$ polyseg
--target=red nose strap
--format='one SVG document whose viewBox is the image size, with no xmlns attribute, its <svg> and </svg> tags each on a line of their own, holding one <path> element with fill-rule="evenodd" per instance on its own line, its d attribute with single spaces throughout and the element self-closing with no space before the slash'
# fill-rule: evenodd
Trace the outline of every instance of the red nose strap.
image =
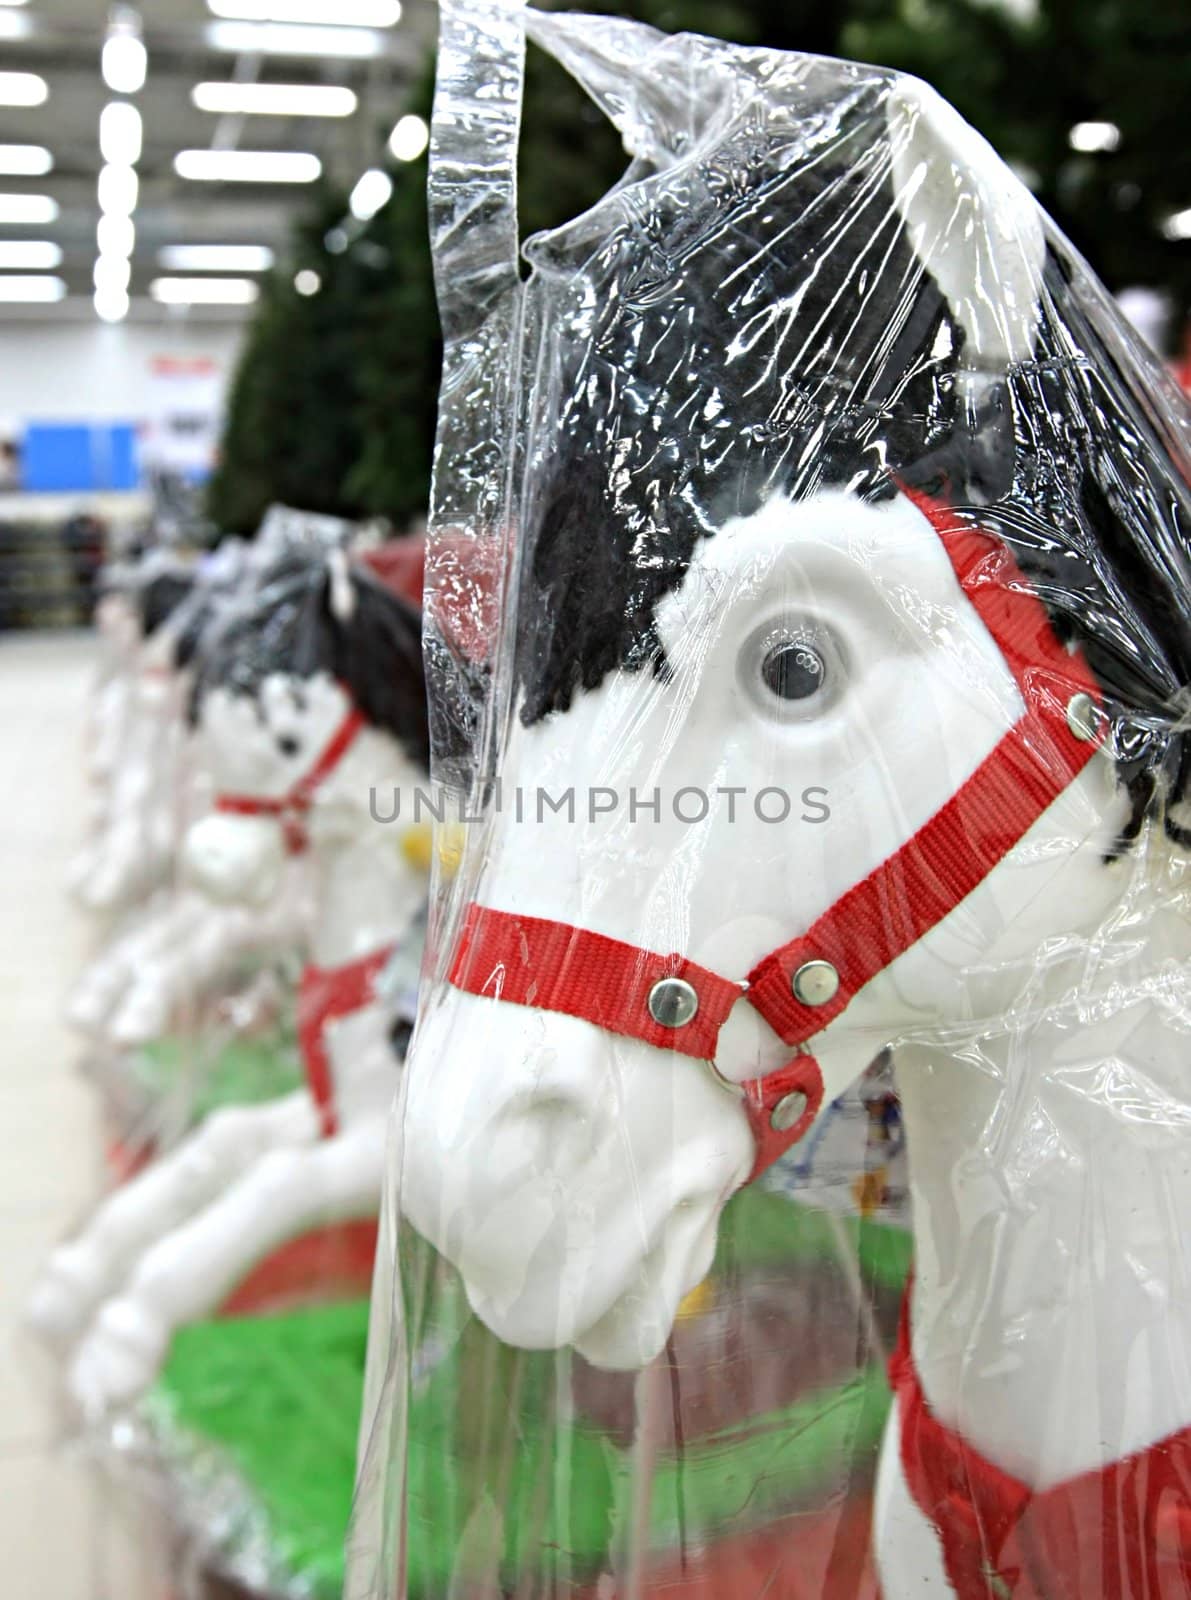
<svg viewBox="0 0 1191 1600">
<path fill-rule="evenodd" d="M 280 821 L 288 854 L 300 854 L 308 848 L 309 838 L 304 818 L 311 808 L 315 794 L 344 757 L 366 725 L 365 719 L 358 709 L 353 708 L 347 714 L 313 766 L 294 785 L 286 795 L 276 798 L 248 795 L 219 795 L 215 801 L 215 811 L 227 814 L 273 816 Z"/>
<path fill-rule="evenodd" d="M 519 916 L 471 904 L 447 979 L 460 990 L 585 1019 L 603 1029 L 704 1060 L 714 1060 L 720 1030 L 735 1001 L 743 997 L 787 1045 L 802 1046 L 843 1012 L 858 992 L 955 909 L 1005 857 L 1090 760 L 1105 732 L 1097 683 L 1079 652 L 1068 652 L 1055 635 L 1044 607 L 1003 543 L 974 527 L 963 515 L 911 491 L 904 491 L 938 534 L 958 581 L 1004 658 L 1023 700 L 1024 713 L 959 789 L 906 843 L 834 903 L 807 930 L 761 959 L 744 982 L 726 979 L 676 954 L 663 956 L 566 924 Z M 823 1083 L 814 1058 L 801 1053 L 779 1071 L 743 1085 L 744 1102 L 757 1145 L 754 1178 L 807 1132 L 823 1100 Z M 659 981 L 680 978 L 693 989 L 697 1007 L 688 1021 L 665 1027 L 650 1006 Z"/>
<path fill-rule="evenodd" d="M 521 1005 L 578 1017 L 602 1029 L 706 1062 L 715 1058 L 720 1029 L 735 1003 L 743 997 L 756 1004 L 746 984 L 730 980 L 677 954 L 662 955 L 567 924 L 503 912 L 470 904 L 447 980 L 463 991 Z M 758 1151 L 750 1182 L 801 1137 L 821 1107 L 824 1086 L 817 1065 L 810 1056 L 798 1056 L 784 1069 L 743 1085 L 744 1105 Z M 668 1023 L 657 1020 L 664 1007 L 652 997 L 665 996 L 667 979 L 689 986 L 697 1007 L 689 1020 Z"/>
</svg>

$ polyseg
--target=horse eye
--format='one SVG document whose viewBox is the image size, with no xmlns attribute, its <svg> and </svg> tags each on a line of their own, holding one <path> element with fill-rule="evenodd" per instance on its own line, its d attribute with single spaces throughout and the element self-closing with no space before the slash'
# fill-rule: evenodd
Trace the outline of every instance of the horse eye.
<svg viewBox="0 0 1191 1600">
<path fill-rule="evenodd" d="M 806 700 L 819 692 L 824 685 L 826 669 L 822 656 L 808 644 L 799 642 L 787 642 L 779 645 L 769 651 L 761 665 L 762 678 L 770 691 L 783 700 L 792 701 Z"/>
<path fill-rule="evenodd" d="M 301 741 L 292 735 L 287 734 L 279 737 L 276 742 L 279 750 L 284 756 L 291 757 L 297 755 L 301 749 Z"/>
</svg>

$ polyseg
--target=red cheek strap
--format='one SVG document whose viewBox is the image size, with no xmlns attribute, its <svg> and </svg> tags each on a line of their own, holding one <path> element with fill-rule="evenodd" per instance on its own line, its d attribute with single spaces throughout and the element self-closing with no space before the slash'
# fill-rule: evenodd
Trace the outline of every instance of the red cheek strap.
<svg viewBox="0 0 1191 1600">
<path fill-rule="evenodd" d="M 342 760 L 366 725 L 365 717 L 354 707 L 346 715 L 312 767 L 281 797 L 227 794 L 217 796 L 214 805 L 218 813 L 237 815 L 272 816 L 280 821 L 287 852 L 292 855 L 303 853 L 309 847 L 309 837 L 304 818 L 311 808 L 316 792 Z"/>
</svg>

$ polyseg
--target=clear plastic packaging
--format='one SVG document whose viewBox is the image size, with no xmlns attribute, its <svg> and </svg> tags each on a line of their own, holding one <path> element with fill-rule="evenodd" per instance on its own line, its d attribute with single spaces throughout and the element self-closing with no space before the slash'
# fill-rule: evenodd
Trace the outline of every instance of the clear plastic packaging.
<svg viewBox="0 0 1191 1600">
<path fill-rule="evenodd" d="M 1188 411 L 1086 267 L 988 145 L 924 84 L 873 67 L 664 36 L 627 21 L 454 0 L 444 4 L 429 196 L 447 347 L 425 611 L 436 774 L 454 822 L 439 864 L 426 977 L 393 1140 L 349 1590 L 351 1600 L 460 1596 L 783 1597 L 921 1596 L 1150 1600 L 1191 1593 L 1191 1269 L 1181 1235 L 1189 1198 L 1188 696 L 1191 655 Z M 517 251 L 515 175 L 525 32 L 567 66 L 622 132 L 630 162 L 622 183 L 579 218 Z"/>
<path fill-rule="evenodd" d="M 127 1060 L 114 1061 L 101 1082 L 118 1109 L 142 1102 L 151 1140 L 70 1240 L 53 1253 L 31 1297 L 29 1320 L 60 1347 L 71 1408 L 101 1460 L 160 1505 L 200 1565 L 273 1595 L 338 1600 L 354 1467 L 387 1118 L 412 1022 L 424 931 L 428 852 L 425 832 L 390 814 L 389 795 L 426 780 L 428 741 L 415 549 L 382 559 L 370 539 L 359 556 L 343 547 L 342 528 L 295 527 L 293 517 L 250 558 L 207 573 L 206 618 L 180 605 L 170 617 L 181 688 L 174 705 L 175 727 L 209 782 L 208 808 L 179 841 L 180 880 L 169 910 L 186 950 L 179 976 L 206 1000 L 173 1019 L 178 1034 L 146 1040 L 134 1079 Z M 301 870 L 310 904 L 284 950 L 259 948 L 264 929 L 280 924 L 293 872 Z M 248 988 L 234 982 L 251 951 L 253 929 L 260 970 Z M 164 952 L 138 928 L 142 970 Z"/>
</svg>

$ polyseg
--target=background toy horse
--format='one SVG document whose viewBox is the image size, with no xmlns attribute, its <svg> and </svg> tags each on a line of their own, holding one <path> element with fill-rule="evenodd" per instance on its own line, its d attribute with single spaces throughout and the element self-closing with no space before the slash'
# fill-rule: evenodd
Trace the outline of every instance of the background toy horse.
<svg viewBox="0 0 1191 1600">
<path fill-rule="evenodd" d="M 576 1349 L 599 1367 L 638 1368 L 663 1350 L 681 1301 L 708 1272 L 725 1202 L 808 1136 L 820 1111 L 891 1044 L 905 1114 L 918 1264 L 881 1468 L 876 1534 L 886 1600 L 948 1594 L 1137 1599 L 1162 1594 L 1156 1570 L 1191 1571 L 1191 1268 L 1178 1236 L 1191 1199 L 1185 1062 L 1191 944 L 1186 863 L 1191 564 L 1185 416 L 1085 270 L 990 149 L 926 88 L 869 68 L 722 48 L 609 23 L 590 46 L 572 18 L 533 23 L 620 123 L 640 160 L 630 182 L 561 234 L 535 241 L 527 327 L 547 330 L 526 458 L 549 475 L 529 505 L 519 555 L 515 711 L 499 769 L 506 788 L 619 792 L 613 809 L 491 818 L 442 990 L 427 1000 L 405 1082 L 400 1196 L 405 1216 L 459 1268 L 473 1310 L 511 1346 Z M 829 797 L 828 822 L 773 826 L 753 801 L 814 786 Z M 708 89 L 697 110 L 663 90 L 694 72 Z M 694 828 L 668 802 L 683 790 L 711 797 Z M 634 820 L 623 797 L 657 795 L 660 811 Z M 679 101 L 694 125 L 666 123 Z"/>
<path fill-rule="evenodd" d="M 167 623 L 172 612 L 192 593 L 195 572 L 177 562 L 148 561 L 141 572 L 134 572 L 125 591 L 107 596 L 100 606 L 101 626 L 115 660 L 104 671 L 93 711 L 91 769 L 96 785 L 90 836 L 70 867 L 70 886 L 79 903 L 92 912 L 122 912 L 166 882 L 172 869 L 179 817 L 184 809 L 183 728 Z"/>
<path fill-rule="evenodd" d="M 317 887 L 317 910 L 298 1002 L 298 1027 L 309 1087 L 272 1104 L 217 1111 L 193 1136 L 111 1197 L 79 1236 L 56 1253 L 33 1301 L 33 1321 L 60 1335 L 84 1333 L 72 1368 L 72 1388 L 87 1411 L 133 1398 L 155 1376 L 175 1328 L 215 1309 L 261 1258 L 286 1241 L 322 1223 L 375 1216 L 379 1202 L 386 1114 L 396 1081 L 391 1008 L 377 987 L 397 944 L 416 938 L 425 891 L 424 870 L 403 851 L 401 831 L 372 819 L 371 790 L 409 789 L 425 769 L 427 736 L 418 614 L 341 555 L 293 555 L 265 581 L 255 606 L 224 630 L 199 674 L 192 702 L 218 793 L 216 813 L 193 827 L 185 845 L 188 868 L 210 891 L 262 899 L 272 892 L 289 850 L 308 852 Z"/>
</svg>

